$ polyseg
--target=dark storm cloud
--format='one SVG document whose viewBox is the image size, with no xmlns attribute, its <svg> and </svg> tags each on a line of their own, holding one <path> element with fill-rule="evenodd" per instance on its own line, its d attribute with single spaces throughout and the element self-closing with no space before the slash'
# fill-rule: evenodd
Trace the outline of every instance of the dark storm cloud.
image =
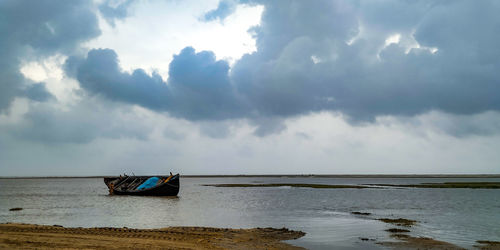
<svg viewBox="0 0 500 250">
<path fill-rule="evenodd" d="M 499 48 L 496 44 L 500 39 L 500 18 L 496 13 L 500 8 L 498 1 L 472 2 L 468 1 L 425 2 L 407 1 L 362 1 L 356 4 L 343 1 L 296 1 L 282 2 L 261 2 L 265 7 L 260 26 L 254 29 L 258 47 L 256 52 L 245 56 L 234 65 L 231 77 L 240 92 L 244 93 L 262 114 L 285 116 L 325 109 L 338 110 L 349 115 L 356 120 L 369 120 L 378 115 L 413 115 L 435 109 L 450 113 L 469 114 L 500 109 L 500 58 Z M 401 33 L 402 39 L 410 39 L 413 31 L 415 40 L 423 46 L 435 47 L 439 50 L 433 55 L 427 48 L 413 49 L 407 54 L 403 44 L 396 44 L 383 48 L 387 37 L 397 33 Z M 358 35 L 362 35 L 350 45 L 346 43 Z M 319 62 L 314 63 L 310 56 L 316 57 Z M 375 57 L 379 51 L 379 60 Z"/>
<path fill-rule="evenodd" d="M 183 117 L 191 120 L 206 119 L 220 119 L 235 118 L 244 116 L 247 111 L 244 101 L 237 94 L 230 81 L 228 76 L 229 66 L 227 62 L 222 60 L 216 60 L 215 56 L 212 52 L 204 51 L 197 53 L 190 46 L 182 50 L 179 55 L 175 55 L 169 67 L 169 78 L 168 83 L 171 94 L 171 106 L 168 111 L 179 117 Z"/>
<path fill-rule="evenodd" d="M 216 20 L 218 19 L 222 21 L 223 20 L 228 16 L 232 14 L 236 9 L 237 3 L 235 0 L 221 0 L 218 4 L 217 8 L 208 12 L 203 16 L 202 20 L 207 21 L 211 21 Z"/>
<path fill-rule="evenodd" d="M 116 4 L 115 5 L 113 1 L 107 0 L 99 5 L 99 8 L 98 6 L 100 12 L 104 18 L 110 25 L 114 27 L 115 25 L 115 20 L 125 19 L 128 15 L 128 10 L 129 6 L 133 3 L 133 0 L 125 0 Z"/>
<path fill-rule="evenodd" d="M 433 127 L 456 137 L 464 137 L 470 135 L 478 135 L 487 136 L 498 133 L 500 130 L 500 114 L 497 112 L 490 111 L 479 114 L 469 115 L 446 115 L 441 114 L 440 116 L 433 119 L 429 119 Z"/>
<path fill-rule="evenodd" d="M 79 82 L 81 87 L 93 93 L 99 93 L 113 100 L 135 103 L 154 110 L 160 110 L 165 104 L 163 101 L 168 99 L 168 89 L 158 74 L 154 74 L 150 76 L 140 69 L 135 70 L 131 74 L 124 72 L 119 68 L 117 55 L 113 50 L 107 49 L 95 49 L 90 51 L 85 59 L 74 57 L 69 57 L 65 65 L 66 72 L 70 75 L 74 75 Z"/>
<path fill-rule="evenodd" d="M 44 83 L 36 83 L 38 84 L 34 84 L 27 87 L 24 92 L 26 96 L 27 97 L 32 100 L 42 102 L 46 101 L 52 98 L 54 98 L 54 96 L 48 92 Z"/>
<path fill-rule="evenodd" d="M 256 41 L 257 50 L 244 56 L 235 63 L 231 70 L 225 61 L 217 61 L 213 53 L 205 51 L 197 53 L 189 47 L 181 51 L 170 64 L 168 84 L 155 74 L 150 76 L 139 69 L 130 74 L 119 70 L 117 55 L 111 50 L 92 50 L 86 59 L 70 58 L 67 63 L 67 73 L 75 75 L 83 88 L 119 101 L 137 104 L 158 111 L 166 111 L 177 117 L 193 120 L 216 120 L 247 117 L 260 124 L 257 134 L 263 135 L 281 130 L 283 126 L 280 119 L 322 110 L 340 111 L 354 121 L 373 121 L 377 115 L 413 116 L 435 110 L 452 114 L 467 115 L 500 110 L 500 47 L 496 45 L 500 39 L 500 3 L 496 1 L 264 1 L 241 1 L 251 5 L 259 4 L 265 6 L 260 25 L 251 29 Z M 230 1 L 221 1 L 217 9 L 206 13 L 205 20 L 223 19 L 234 11 Z M 400 42 L 386 45 L 386 39 L 398 33 Z"/>
<path fill-rule="evenodd" d="M 95 15 L 91 8 L 91 1 L 44 1 L 5 0 L 0 2 L 0 49 L 0 112 L 8 108 L 13 99 L 18 96 L 24 96 L 40 101 L 47 100 L 50 95 L 42 85 L 36 85 L 29 87 L 32 83 L 20 74 L 19 69 L 22 60 L 34 59 L 56 53 L 66 53 L 71 51 L 82 42 L 100 34 Z"/>
<path fill-rule="evenodd" d="M 203 51 L 198 53 L 192 47 L 187 47 L 175 56 L 169 67 L 169 81 L 165 83 L 158 74 L 154 72 L 151 77 L 141 69 L 137 69 L 130 73 L 124 72 L 119 68 L 117 54 L 111 49 L 95 49 L 90 51 L 86 58 L 69 57 L 65 65 L 65 69 L 68 75 L 76 77 L 81 87 L 92 93 L 104 95 L 110 99 L 127 103 L 136 104 L 157 111 L 169 111 L 172 115 L 192 120 L 209 119 L 224 119 L 243 116 L 245 110 L 242 103 L 237 97 L 228 77 L 229 66 L 226 61 L 217 60 L 212 52 Z"/>
<path fill-rule="evenodd" d="M 286 126 L 281 118 L 273 117 L 261 117 L 257 118 L 252 120 L 252 121 L 257 127 L 255 131 L 254 130 L 254 135 L 261 137 L 265 137 L 265 136 L 273 134 L 278 133 L 286 129 Z"/>
</svg>

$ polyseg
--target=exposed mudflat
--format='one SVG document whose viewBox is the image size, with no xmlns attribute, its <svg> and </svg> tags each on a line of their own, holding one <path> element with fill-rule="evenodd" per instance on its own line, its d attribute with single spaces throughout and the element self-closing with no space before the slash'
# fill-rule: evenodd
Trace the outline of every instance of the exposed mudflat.
<svg viewBox="0 0 500 250">
<path fill-rule="evenodd" d="M 500 249 L 500 243 L 499 241 L 495 241 L 477 240 L 479 241 L 475 241 L 480 244 L 479 245 L 475 245 L 478 249 L 487 250 Z"/>
<path fill-rule="evenodd" d="M 0 224 L 0 249 L 11 249 L 15 248 L 30 249 L 46 249 L 61 248 L 70 249 L 93 248 L 115 249 L 119 248 L 140 249 L 232 249 L 302 249 L 282 242 L 284 240 L 298 239 L 306 234 L 299 231 L 292 231 L 285 228 L 280 229 L 270 228 L 236 229 L 197 227 L 173 227 L 158 229 L 105 228 L 67 228 L 55 225 L 51 226 L 27 224 L 8 224 Z"/>
<path fill-rule="evenodd" d="M 421 237 L 414 237 L 404 234 L 394 234 L 391 236 L 399 240 L 398 242 L 380 242 L 376 244 L 378 244 L 392 248 L 397 249 L 445 249 L 449 250 L 454 249 L 464 249 L 462 248 L 447 242 L 435 240 L 431 238 Z"/>
<path fill-rule="evenodd" d="M 364 188 L 368 188 L 368 186 L 354 185 L 338 185 L 316 184 L 294 183 L 269 183 L 265 184 L 207 184 L 203 186 L 225 187 L 292 187 L 313 188 L 334 188 L 332 189 L 341 188 L 355 188 L 359 189 Z"/>
<path fill-rule="evenodd" d="M 399 226 L 411 227 L 417 223 L 417 221 L 408 219 L 400 218 L 396 219 L 386 218 L 381 218 L 377 220 L 379 220 L 383 222 L 393 224 Z"/>
<path fill-rule="evenodd" d="M 500 182 L 446 182 L 442 183 L 432 183 L 410 184 L 366 184 L 372 186 L 393 187 L 397 187 L 420 188 L 457 188 L 480 189 L 500 189 Z"/>
</svg>

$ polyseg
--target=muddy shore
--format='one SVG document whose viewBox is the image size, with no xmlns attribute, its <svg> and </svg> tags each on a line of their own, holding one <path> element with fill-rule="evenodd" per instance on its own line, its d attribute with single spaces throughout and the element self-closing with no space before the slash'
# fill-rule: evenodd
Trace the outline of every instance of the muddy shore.
<svg viewBox="0 0 500 250">
<path fill-rule="evenodd" d="M 68 249 L 95 248 L 116 249 L 120 248 L 139 249 L 237 249 L 303 249 L 281 241 L 300 238 L 306 234 L 302 232 L 289 230 L 285 228 L 280 229 L 270 228 L 236 229 L 197 227 L 173 227 L 158 229 L 103 228 L 67 228 L 55 225 L 53 226 L 7 223 L 0 225 L 0 249 L 44 249 L 63 248 Z"/>
</svg>

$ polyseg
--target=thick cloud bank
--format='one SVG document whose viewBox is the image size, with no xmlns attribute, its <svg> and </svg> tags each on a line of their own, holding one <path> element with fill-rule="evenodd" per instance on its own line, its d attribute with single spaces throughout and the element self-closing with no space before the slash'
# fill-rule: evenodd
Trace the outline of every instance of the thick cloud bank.
<svg viewBox="0 0 500 250">
<path fill-rule="evenodd" d="M 468 114 L 500 109 L 500 50 L 495 41 L 500 41 L 500 17 L 496 14 L 500 7 L 498 1 L 404 1 L 362 1 L 358 3 L 342 1 L 291 1 L 287 3 L 272 1 L 263 1 L 265 8 L 260 26 L 254 29 L 257 40 L 257 52 L 243 57 L 233 68 L 231 78 L 241 93 L 245 93 L 260 112 L 281 115 L 292 115 L 322 109 L 338 110 L 356 119 L 366 120 L 378 115 L 413 115 L 431 110 L 460 114 Z M 399 37 L 392 43 L 387 41 L 390 36 Z"/>
<path fill-rule="evenodd" d="M 65 65 L 67 74 L 76 78 L 82 87 L 92 93 L 101 94 L 113 100 L 139 105 L 157 111 L 167 111 L 175 116 L 192 120 L 198 120 L 223 119 L 239 117 L 244 115 L 243 102 L 237 98 L 228 76 L 229 67 L 227 62 L 215 59 L 215 55 L 211 52 L 204 51 L 197 53 L 192 47 L 187 47 L 175 56 L 169 67 L 169 79 L 167 84 L 158 74 L 154 73 L 150 76 L 141 69 L 137 69 L 130 73 L 124 72 L 119 68 L 117 54 L 111 49 L 99 49 L 91 50 L 86 58 L 69 57 Z"/>
<path fill-rule="evenodd" d="M 196 53 L 189 47 L 181 51 L 170 64 L 168 84 L 156 74 L 149 76 L 139 69 L 130 74 L 119 70 L 117 55 L 111 50 L 94 50 L 78 63 L 69 60 L 68 65 L 76 63 L 75 74 L 82 87 L 94 93 L 100 93 L 112 99 L 140 105 L 155 110 L 167 111 L 175 116 L 193 120 L 214 120 L 241 117 L 286 117 L 324 110 L 338 111 L 348 115 L 353 120 L 369 121 L 380 115 L 396 115 L 411 116 L 435 110 L 453 114 L 471 114 L 500 110 L 500 49 L 497 44 L 500 39 L 500 3 L 496 1 L 363 1 L 356 2 L 338 1 L 245 1 L 244 4 L 259 4 L 265 7 L 260 26 L 252 28 L 257 44 L 257 51 L 244 56 L 230 69 L 225 61 L 217 61 L 211 52 Z M 217 9 L 207 13 L 205 20 L 224 19 L 234 8 L 229 1 L 222 1 Z"/>
</svg>

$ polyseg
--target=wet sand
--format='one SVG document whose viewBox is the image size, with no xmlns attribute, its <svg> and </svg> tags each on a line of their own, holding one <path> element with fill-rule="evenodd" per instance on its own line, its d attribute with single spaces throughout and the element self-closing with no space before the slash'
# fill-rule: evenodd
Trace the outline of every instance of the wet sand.
<svg viewBox="0 0 500 250">
<path fill-rule="evenodd" d="M 13 249 L 17 248 L 28 249 L 45 249 L 62 248 L 66 249 L 99 248 L 107 248 L 160 249 L 257 249 L 303 249 L 280 241 L 301 238 L 305 233 L 298 231 L 292 231 L 285 228 L 281 229 L 267 228 L 239 229 L 232 229 L 197 227 L 173 227 L 158 229 L 103 228 L 67 228 L 60 226 L 52 226 L 6 223 L 8 224 L 0 224 L 0 249 Z"/>
<path fill-rule="evenodd" d="M 199 227 L 173 227 L 158 229 L 104 228 L 67 228 L 56 225 L 52 226 L 28 224 L 5 223 L 0 225 L 0 249 L 52 249 L 56 248 L 71 249 L 93 249 L 97 248 L 114 249 L 122 248 L 129 249 L 304 249 L 281 241 L 296 239 L 306 235 L 302 232 L 289 230 L 285 228 L 280 229 L 270 228 L 234 229 Z M 395 241 L 386 241 L 378 242 L 374 239 L 360 238 L 364 240 L 370 240 L 377 244 L 393 249 L 465 249 L 450 243 L 424 237 L 416 237 L 408 235 L 409 230 L 398 228 L 386 229 Z M 477 241 L 476 249 L 500 249 L 500 242 L 492 241 Z"/>
</svg>

